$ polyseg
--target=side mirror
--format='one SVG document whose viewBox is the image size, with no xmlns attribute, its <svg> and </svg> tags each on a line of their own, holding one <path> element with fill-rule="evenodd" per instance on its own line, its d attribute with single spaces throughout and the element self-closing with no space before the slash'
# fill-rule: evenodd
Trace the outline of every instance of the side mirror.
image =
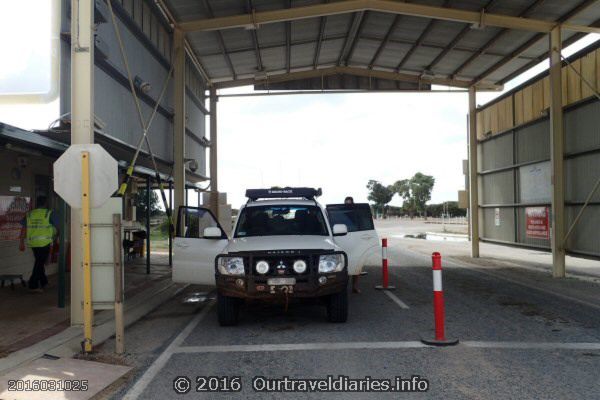
<svg viewBox="0 0 600 400">
<path fill-rule="evenodd" d="M 221 239 L 222 237 L 222 233 L 220 228 L 216 227 L 209 227 L 205 228 L 203 233 L 203 237 L 207 239 Z"/>
<path fill-rule="evenodd" d="M 344 224 L 335 224 L 333 227 L 333 236 L 343 236 L 347 234 L 348 233 L 348 229 L 346 225 Z"/>
</svg>

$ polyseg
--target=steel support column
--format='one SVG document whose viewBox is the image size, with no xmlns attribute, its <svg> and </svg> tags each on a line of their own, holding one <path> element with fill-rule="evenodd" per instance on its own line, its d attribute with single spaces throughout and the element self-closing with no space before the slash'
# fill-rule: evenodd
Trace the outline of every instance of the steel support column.
<svg viewBox="0 0 600 400">
<path fill-rule="evenodd" d="M 557 27 L 550 32 L 550 92 L 551 96 L 550 111 L 550 133 L 552 178 L 551 180 L 552 200 L 551 223 L 551 243 L 553 262 L 553 276 L 557 278 L 565 277 L 565 248 L 564 244 L 565 222 L 564 164 L 564 135 L 562 93 L 562 66 L 561 53 L 562 49 L 561 28 Z"/>
<path fill-rule="evenodd" d="M 476 119 L 476 88 L 472 86 L 469 90 L 469 141 L 468 145 L 469 151 L 469 219 L 471 246 L 471 255 L 474 259 L 479 257 L 479 217 L 478 184 L 478 153 L 477 142 Z"/>
<path fill-rule="evenodd" d="M 217 106 L 218 98 L 215 88 L 210 88 L 210 141 L 211 145 L 210 152 L 210 177 L 211 181 L 210 188 L 210 207 L 215 216 L 219 219 L 218 168 L 218 151 L 217 112 Z"/>
<path fill-rule="evenodd" d="M 145 214 L 146 222 L 146 274 L 150 274 L 151 254 L 151 250 L 150 245 L 151 247 L 150 230 L 151 226 L 150 225 L 151 209 L 150 204 L 151 206 L 151 192 L 152 190 L 151 186 L 152 184 L 150 176 L 146 176 L 146 216 Z"/>
<path fill-rule="evenodd" d="M 169 266 L 173 265 L 172 261 L 173 251 L 173 233 L 170 229 L 169 232 L 168 242 L 169 250 Z M 173 216 L 173 183 L 169 181 L 169 206 L 171 210 Z M 174 217 L 177 217 L 176 213 Z"/>
<path fill-rule="evenodd" d="M 174 61 L 175 65 L 174 72 L 174 169 L 173 173 L 174 185 L 174 204 L 173 211 L 174 215 L 178 215 L 179 207 L 185 205 L 186 199 L 185 149 L 185 68 L 184 33 L 179 29 L 175 29 L 174 34 L 174 46 L 176 46 L 175 57 Z"/>
<path fill-rule="evenodd" d="M 71 43 L 71 143 L 76 144 L 94 143 L 94 31 L 94 2 L 71 0 L 71 32 L 73 32 Z M 83 281 L 82 214 L 81 210 L 71 209 L 71 269 L 70 313 L 72 325 L 83 325 Z"/>
</svg>

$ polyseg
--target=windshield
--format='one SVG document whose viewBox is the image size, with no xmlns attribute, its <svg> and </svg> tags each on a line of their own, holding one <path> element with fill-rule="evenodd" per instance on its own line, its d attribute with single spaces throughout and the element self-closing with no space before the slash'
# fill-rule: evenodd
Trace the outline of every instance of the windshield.
<svg viewBox="0 0 600 400">
<path fill-rule="evenodd" d="M 234 237 L 266 236 L 279 235 L 309 235 L 328 236 L 328 230 L 322 213 L 320 208 L 316 206 L 292 205 L 270 205 L 266 206 L 253 206 L 244 208 L 239 216 L 239 220 Z"/>
</svg>

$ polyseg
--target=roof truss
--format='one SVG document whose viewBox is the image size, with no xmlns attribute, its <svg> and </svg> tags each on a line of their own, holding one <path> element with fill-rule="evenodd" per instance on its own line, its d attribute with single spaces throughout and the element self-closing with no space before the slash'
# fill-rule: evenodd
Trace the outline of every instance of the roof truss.
<svg viewBox="0 0 600 400">
<path fill-rule="evenodd" d="M 455 87 L 460 88 L 468 88 L 472 83 L 464 80 L 456 80 L 432 77 L 431 78 L 415 75 L 362 68 L 339 66 L 288 73 L 270 75 L 265 78 L 258 77 L 219 82 L 213 84 L 218 89 L 237 87 L 244 86 L 286 82 L 295 80 L 315 78 L 341 74 L 364 77 L 376 78 L 402 82 L 411 82 Z M 503 86 L 481 83 L 476 88 L 481 91 L 495 91 L 502 90 Z"/>
<path fill-rule="evenodd" d="M 484 80 L 489 76 L 510 62 L 538 42 L 547 36 L 539 32 L 533 37 L 510 54 L 489 68 L 474 79 L 472 84 L 476 84 Z M 597 0 L 582 0 L 573 8 L 559 19 L 558 23 L 566 22 L 589 7 L 594 4 Z"/>
<path fill-rule="evenodd" d="M 187 32 L 219 30 L 237 28 L 254 28 L 259 25 L 349 13 L 358 13 L 372 11 L 405 15 L 466 23 L 478 26 L 487 26 L 545 33 L 549 33 L 557 24 L 556 22 L 482 12 L 478 12 L 452 8 L 439 7 L 388 0 L 348 0 L 344 1 L 253 13 L 197 20 L 180 23 L 180 28 Z M 563 29 L 579 32 L 590 33 L 600 33 L 600 28 L 577 25 L 562 24 Z"/>
</svg>

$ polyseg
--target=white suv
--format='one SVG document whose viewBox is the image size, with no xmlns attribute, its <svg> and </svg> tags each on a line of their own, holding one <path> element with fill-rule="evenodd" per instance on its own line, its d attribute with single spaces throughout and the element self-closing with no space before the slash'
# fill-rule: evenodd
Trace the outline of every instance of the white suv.
<svg viewBox="0 0 600 400">
<path fill-rule="evenodd" d="M 232 238 L 228 238 L 209 210 L 195 207 L 181 207 L 179 211 L 172 277 L 175 282 L 210 285 L 217 285 L 218 321 L 223 326 L 237 324 L 240 303 L 245 299 L 284 300 L 291 298 L 322 298 L 326 302 L 328 319 L 332 322 L 346 322 L 348 310 L 347 287 L 348 275 L 359 275 L 369 254 L 377 248 L 379 243 L 368 204 L 338 205 L 321 206 L 315 199 L 322 191 L 310 188 L 247 189 L 248 202 L 241 207 Z"/>
</svg>

